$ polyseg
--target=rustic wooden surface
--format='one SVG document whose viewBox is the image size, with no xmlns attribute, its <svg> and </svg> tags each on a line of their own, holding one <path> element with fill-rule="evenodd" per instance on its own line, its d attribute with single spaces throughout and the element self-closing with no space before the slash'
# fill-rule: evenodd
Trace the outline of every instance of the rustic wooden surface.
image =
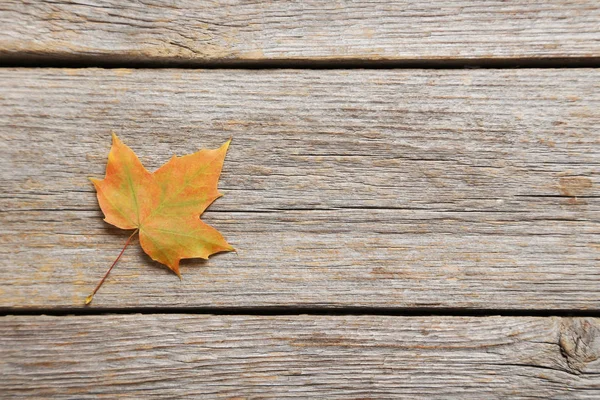
<svg viewBox="0 0 600 400">
<path fill-rule="evenodd" d="M 182 263 L 183 282 L 143 254 L 137 245 L 129 249 L 94 300 L 94 307 L 126 308 L 147 307 L 435 307 L 501 309 L 600 309 L 600 255 L 600 71 L 592 69 L 546 70 L 126 70 L 2 69 L 0 73 L 1 200 L 0 308 L 82 308 L 84 299 L 114 259 L 129 233 L 105 225 L 88 176 L 103 177 L 112 129 L 136 151 L 149 169 L 157 168 L 174 153 L 182 155 L 204 147 L 215 147 L 233 136 L 220 185 L 224 194 L 202 218 L 219 229 L 238 252 Z"/>
<path fill-rule="evenodd" d="M 469 317 L 310 316 L 155 315 L 66 316 L 8 316 L 0 319 L 0 388 L 3 398 L 20 398 L 34 395 L 40 398 L 178 398 L 194 396 L 213 398 L 355 398 L 565 399 L 596 399 L 600 386 L 600 320 L 591 318 Z"/>
<path fill-rule="evenodd" d="M 600 399 L 600 318 L 600 262 L 600 69 L 378 70 L 133 70 L 0 68 L 0 313 L 0 398 L 213 398 Z M 535 0 L 468 2 L 461 1 L 213 2 L 201 0 L 8 1 L 0 3 L 0 65 L 128 66 L 315 67 L 596 66 L 600 60 L 600 4 L 594 0 L 550 2 Z M 174 153 L 181 155 L 233 138 L 219 187 L 224 194 L 203 217 L 237 247 L 238 253 L 182 263 L 183 282 L 145 255 L 134 242 L 88 309 L 82 303 L 118 253 L 128 234 L 104 223 L 88 176 L 103 177 L 112 131 L 117 132 L 151 170 L 157 168 Z M 577 319 L 543 316 L 580 315 Z"/>
<path fill-rule="evenodd" d="M 117 0 L 54 1 L 4 0 L 0 6 L 0 60 L 53 59 L 60 61 L 88 60 L 95 63 L 140 61 L 194 63 L 214 63 L 300 61 L 391 60 L 406 63 L 428 61 L 432 62 L 454 60 L 490 62 L 496 60 L 576 59 L 600 57 L 600 5 L 597 0 L 551 2 L 539 0 L 469 2 L 463 0 L 392 2 L 386 0 L 366 1 L 335 1 L 266 2 L 179 0 L 125 1 Z"/>
</svg>

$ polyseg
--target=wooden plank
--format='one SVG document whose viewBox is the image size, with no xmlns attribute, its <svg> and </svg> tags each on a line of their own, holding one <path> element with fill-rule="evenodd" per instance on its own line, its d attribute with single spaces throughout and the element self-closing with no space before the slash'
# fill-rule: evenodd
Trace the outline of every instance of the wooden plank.
<svg viewBox="0 0 600 400">
<path fill-rule="evenodd" d="M 359 1 L 246 2 L 240 1 L 215 2 L 204 0 L 155 0 L 142 2 L 133 0 L 39 1 L 5 0 L 0 7 L 0 60 L 46 59 L 100 62 L 153 62 L 194 64 L 213 63 L 307 61 L 335 62 L 356 60 L 418 62 L 493 60 L 575 59 L 600 57 L 600 6 L 597 0 L 585 0 L 553 2 L 534 0 L 470 2 L 459 0 L 395 2 L 385 0 Z"/>
<path fill-rule="evenodd" d="M 155 314 L 51 317 L 41 316 L 10 316 L 0 318 L 0 388 L 4 398 L 178 398 L 196 396 L 204 398 L 392 398 L 530 399 L 534 398 L 595 399 L 600 396 L 600 320 L 590 318 L 426 317 L 354 316 L 250 316 Z"/>
<path fill-rule="evenodd" d="M 128 234 L 104 223 L 88 176 L 103 177 L 113 129 L 136 151 L 149 169 L 157 168 L 174 153 L 182 155 L 203 147 L 214 147 L 233 136 L 220 185 L 225 196 L 212 205 L 204 220 L 218 228 L 239 252 L 214 256 L 209 262 L 189 261 L 182 264 L 183 282 L 144 255 L 138 247 L 130 248 L 95 300 L 95 307 L 436 307 L 502 309 L 600 309 L 600 205 L 600 71 L 591 69 L 547 70 L 354 70 L 350 71 L 286 70 L 12 70 L 0 70 L 1 200 L 0 307 L 78 308 L 118 253 Z"/>
</svg>

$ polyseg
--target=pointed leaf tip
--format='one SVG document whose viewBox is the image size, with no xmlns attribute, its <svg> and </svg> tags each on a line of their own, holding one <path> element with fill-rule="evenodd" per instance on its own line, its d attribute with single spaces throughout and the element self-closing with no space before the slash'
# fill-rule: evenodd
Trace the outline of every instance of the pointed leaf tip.
<svg viewBox="0 0 600 400">
<path fill-rule="evenodd" d="M 224 150 L 227 150 L 232 140 L 232 138 L 229 138 L 221 147 L 226 149 Z"/>
</svg>

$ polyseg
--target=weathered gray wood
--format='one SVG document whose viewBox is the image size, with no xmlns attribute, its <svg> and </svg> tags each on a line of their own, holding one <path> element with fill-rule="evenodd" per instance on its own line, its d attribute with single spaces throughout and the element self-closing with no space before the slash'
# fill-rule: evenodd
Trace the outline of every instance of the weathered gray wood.
<svg viewBox="0 0 600 400">
<path fill-rule="evenodd" d="M 372 70 L 368 71 L 228 70 L 4 70 L 0 71 L 0 208 L 1 241 L 0 246 L 0 307 L 79 307 L 113 260 L 129 234 L 104 224 L 88 176 L 103 177 L 112 129 L 136 151 L 149 169 L 157 168 L 173 154 L 187 154 L 202 146 L 214 147 L 233 136 L 219 188 L 224 194 L 203 218 L 219 229 L 240 252 L 215 256 L 209 262 L 189 261 L 182 264 L 183 282 L 144 255 L 137 245 L 129 249 L 94 301 L 95 307 L 248 307 L 265 306 L 448 307 L 534 309 L 600 309 L 600 255 L 600 70 L 587 69 L 553 70 Z"/>
<path fill-rule="evenodd" d="M 0 6 L 0 59 L 47 58 L 65 60 L 183 62 L 200 64 L 206 62 L 393 60 L 406 62 L 452 60 L 492 60 L 600 57 L 600 6 L 597 0 L 559 1 L 530 0 L 473 2 L 461 0 L 393 2 L 387 0 L 365 1 L 318 1 L 266 2 L 186 0 L 177 1 L 165 0 L 134 1 L 130 0 L 40 1 L 4 0 Z"/>
<path fill-rule="evenodd" d="M 337 398 L 544 399 L 596 399 L 600 397 L 600 319 L 586 319 L 482 317 L 478 318 L 443 317 L 330 316 L 258 316 L 158 315 L 66 316 L 62 317 L 26 316 L 0 318 L 0 388 L 3 398 L 188 398 L 193 395 L 207 398 Z"/>
</svg>

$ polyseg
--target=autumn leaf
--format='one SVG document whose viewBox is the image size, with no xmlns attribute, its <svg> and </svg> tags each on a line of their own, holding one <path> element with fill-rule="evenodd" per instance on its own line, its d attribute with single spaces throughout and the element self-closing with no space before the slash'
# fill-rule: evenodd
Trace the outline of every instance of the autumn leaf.
<svg viewBox="0 0 600 400">
<path fill-rule="evenodd" d="M 167 266 L 180 277 L 179 263 L 182 258 L 206 258 L 215 253 L 234 250 L 217 230 L 201 221 L 199 217 L 211 203 L 221 196 L 217 189 L 217 185 L 230 140 L 223 144 L 220 148 L 213 150 L 204 149 L 192 154 L 180 157 L 174 156 L 154 173 L 147 171 L 134 152 L 113 133 L 113 142 L 108 158 L 105 178 L 101 180 L 90 178 L 96 189 L 98 201 L 105 216 L 105 221 L 121 229 L 135 229 L 121 252 L 101 282 L 86 300 L 88 304 L 135 234 L 139 233 L 140 246 L 152 259 Z"/>
</svg>

